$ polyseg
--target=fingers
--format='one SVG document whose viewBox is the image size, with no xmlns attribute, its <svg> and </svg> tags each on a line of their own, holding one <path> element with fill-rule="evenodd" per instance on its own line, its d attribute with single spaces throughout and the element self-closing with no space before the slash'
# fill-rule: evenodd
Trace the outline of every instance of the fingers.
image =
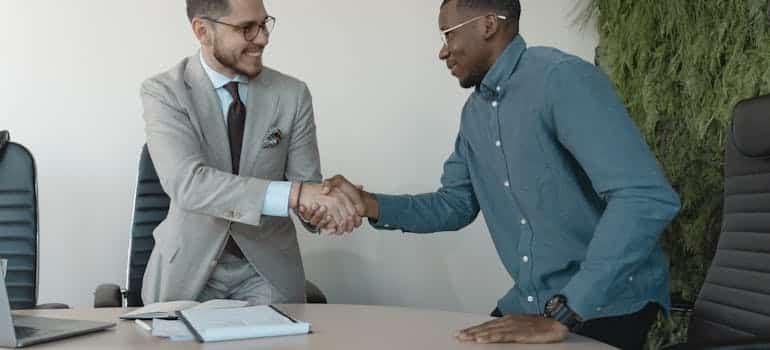
<svg viewBox="0 0 770 350">
<path fill-rule="evenodd" d="M 344 177 L 338 175 L 326 180 L 321 184 L 306 184 L 307 188 L 302 194 L 299 211 L 305 220 L 309 219 L 309 223 L 317 227 L 323 228 L 324 232 L 345 233 L 350 233 L 357 227 L 361 226 L 363 221 L 360 217 L 365 211 L 359 190 L 361 186 L 356 187 L 349 183 Z"/>
<path fill-rule="evenodd" d="M 518 342 L 519 343 L 550 343 L 562 341 L 569 335 L 569 329 L 552 319 L 534 315 L 506 315 L 508 316 L 491 321 L 458 332 L 456 338 L 461 341 L 471 341 L 481 343 Z"/>
<path fill-rule="evenodd" d="M 334 177 L 324 180 L 322 194 L 330 194 L 335 188 L 343 192 L 351 201 L 355 209 L 358 216 L 364 216 L 366 212 L 366 209 L 361 192 L 363 190 L 363 186 L 359 185 L 354 185 L 341 175 L 335 175 Z"/>
<path fill-rule="evenodd" d="M 323 220 L 326 218 L 327 214 L 327 210 L 326 206 L 321 206 L 317 203 L 312 205 L 314 207 L 312 216 L 310 219 L 310 224 L 317 227 L 322 227 L 326 225 L 322 225 Z"/>
<path fill-rule="evenodd" d="M 355 226 L 355 217 L 357 217 L 357 211 L 352 201 L 348 195 L 340 190 L 339 188 L 335 188 L 332 192 L 334 196 L 338 198 L 341 203 L 346 215 L 346 219 L 345 232 L 351 232 Z"/>
<path fill-rule="evenodd" d="M 507 336 L 515 330 L 515 323 L 512 319 L 505 317 L 501 318 L 486 322 L 479 325 L 462 330 L 456 335 L 457 339 L 461 341 L 493 342 L 508 339 Z"/>
</svg>

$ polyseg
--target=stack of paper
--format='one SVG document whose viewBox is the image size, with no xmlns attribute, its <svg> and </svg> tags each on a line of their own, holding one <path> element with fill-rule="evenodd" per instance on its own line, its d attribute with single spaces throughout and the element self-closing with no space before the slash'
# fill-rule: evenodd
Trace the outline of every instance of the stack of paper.
<svg viewBox="0 0 770 350">
<path fill-rule="evenodd" d="M 171 320 L 155 319 L 152 323 L 152 335 L 155 336 L 167 338 L 172 341 L 190 341 L 195 340 L 194 336 L 183 322 L 178 320 Z"/>
<path fill-rule="evenodd" d="M 202 303 L 195 301 L 177 301 L 156 303 L 150 304 L 120 316 L 121 319 L 131 320 L 138 319 L 148 320 L 160 318 L 167 319 L 177 319 L 177 312 L 182 310 L 191 309 L 212 309 L 237 308 L 246 306 L 249 302 L 238 300 L 215 299 Z"/>
<path fill-rule="evenodd" d="M 198 310 L 217 309 L 240 308 L 249 304 L 245 301 L 217 299 L 201 303 L 194 301 L 180 301 L 166 302 L 150 304 L 146 306 L 125 314 L 119 318 L 126 320 L 136 320 L 138 326 L 151 332 L 153 336 L 163 337 L 173 341 L 186 341 L 195 340 L 194 336 L 183 322 L 178 320 L 177 312 L 183 310 Z M 151 324 L 141 320 L 152 320 Z"/>
<path fill-rule="evenodd" d="M 310 323 L 300 322 L 295 320 L 271 306 L 252 306 L 250 307 L 223 309 L 202 309 L 198 308 L 185 310 L 179 312 L 180 317 L 200 342 L 208 342 L 288 335 L 306 334 L 310 332 Z"/>
</svg>

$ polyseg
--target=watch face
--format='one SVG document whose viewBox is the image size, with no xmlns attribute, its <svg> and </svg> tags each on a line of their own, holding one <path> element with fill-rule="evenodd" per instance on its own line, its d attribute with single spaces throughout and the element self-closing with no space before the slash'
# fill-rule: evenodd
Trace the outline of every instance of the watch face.
<svg viewBox="0 0 770 350">
<path fill-rule="evenodd" d="M 564 304 L 564 298 L 558 295 L 550 299 L 547 303 L 544 310 L 546 315 L 549 315 L 553 313 L 559 306 Z"/>
</svg>

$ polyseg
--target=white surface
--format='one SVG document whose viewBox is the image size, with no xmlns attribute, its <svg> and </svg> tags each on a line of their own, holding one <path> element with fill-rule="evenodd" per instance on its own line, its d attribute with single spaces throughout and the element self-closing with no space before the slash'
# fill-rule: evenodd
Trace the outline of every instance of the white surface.
<svg viewBox="0 0 770 350">
<path fill-rule="evenodd" d="M 12 138 L 27 145 L 36 155 L 39 171 L 41 237 L 40 302 L 62 302 L 77 306 L 91 305 L 93 288 L 101 282 L 125 283 L 127 241 L 138 155 L 144 137 L 138 89 L 142 80 L 168 68 L 197 50 L 185 16 L 183 0 L 67 0 L 0 0 L 0 129 L 11 129 Z M 314 96 L 324 175 L 344 174 L 374 191 L 393 193 L 427 192 L 437 189 L 444 159 L 449 155 L 458 128 L 460 110 L 467 94 L 437 58 L 440 44 L 437 22 L 439 1 L 309 0 L 277 1 L 267 1 L 268 10 L 279 19 L 266 58 L 266 64 L 307 81 Z M 500 263 L 481 218 L 461 232 L 427 236 L 380 233 L 366 227 L 346 238 L 315 237 L 301 232 L 300 238 L 307 274 L 326 293 L 330 302 L 399 305 L 487 314 L 512 283 Z M 586 0 L 524 0 L 521 28 L 529 45 L 553 45 L 591 60 L 597 36 L 592 26 L 583 33 L 575 23 L 575 6 Z"/>
</svg>

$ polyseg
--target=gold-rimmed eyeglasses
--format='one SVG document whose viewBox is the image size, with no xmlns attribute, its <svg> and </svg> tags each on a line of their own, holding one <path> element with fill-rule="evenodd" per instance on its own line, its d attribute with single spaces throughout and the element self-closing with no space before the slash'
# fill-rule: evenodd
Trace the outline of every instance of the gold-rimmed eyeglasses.
<svg viewBox="0 0 770 350">
<path fill-rule="evenodd" d="M 484 18 L 488 16 L 493 16 L 498 19 L 503 20 L 507 20 L 506 16 L 495 14 L 485 14 L 487 15 L 482 15 L 471 18 L 463 22 L 451 27 L 441 31 L 440 33 L 443 44 L 446 46 L 448 45 L 448 35 L 452 32 L 459 29 L 468 24 L 480 19 Z"/>
</svg>

